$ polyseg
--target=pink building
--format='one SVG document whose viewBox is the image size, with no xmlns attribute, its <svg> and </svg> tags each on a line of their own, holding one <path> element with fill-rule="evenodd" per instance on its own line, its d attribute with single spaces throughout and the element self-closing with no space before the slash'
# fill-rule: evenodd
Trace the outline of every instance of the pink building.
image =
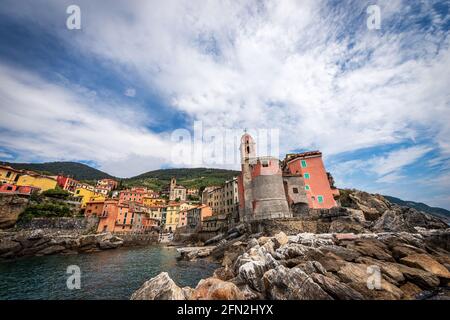
<svg viewBox="0 0 450 320">
<path fill-rule="evenodd" d="M 311 152 L 308 152 L 296 154 L 288 154 L 283 162 L 284 166 L 288 169 L 291 174 L 300 174 L 303 178 L 308 201 L 309 208 L 323 208 L 328 209 L 337 206 L 335 198 L 339 196 L 339 190 L 334 187 L 331 175 L 327 173 L 322 159 L 322 153 L 318 151 Z"/>
</svg>

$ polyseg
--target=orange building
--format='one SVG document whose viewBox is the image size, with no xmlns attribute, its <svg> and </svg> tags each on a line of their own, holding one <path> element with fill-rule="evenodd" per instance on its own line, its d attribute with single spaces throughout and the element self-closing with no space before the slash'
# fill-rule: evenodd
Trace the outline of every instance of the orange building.
<svg viewBox="0 0 450 320">
<path fill-rule="evenodd" d="M 133 188 L 129 190 L 124 190 L 119 193 L 119 200 L 122 204 L 122 202 L 131 201 L 141 203 L 143 203 L 144 199 L 148 194 L 148 192 L 146 188 Z"/>
<path fill-rule="evenodd" d="M 104 202 L 102 213 L 99 216 L 100 220 L 98 225 L 97 232 L 137 232 L 141 233 L 153 230 L 160 225 L 160 217 L 152 217 L 150 209 L 137 202 L 121 202 L 116 199 L 109 199 Z"/>
<path fill-rule="evenodd" d="M 108 199 L 104 201 L 104 203 L 103 210 L 101 215 L 99 215 L 99 222 L 97 230 L 97 232 L 107 232 L 105 231 L 113 232 L 115 228 L 116 221 L 118 213 L 118 200 L 116 199 Z"/>
<path fill-rule="evenodd" d="M 89 201 L 86 203 L 85 214 L 86 217 L 95 216 L 101 216 L 103 212 L 103 209 L 105 201 L 103 200 L 92 200 L 94 201 Z"/>
<path fill-rule="evenodd" d="M 304 180 L 306 193 L 308 200 L 308 204 L 310 208 L 324 208 L 328 209 L 337 206 L 335 197 L 339 196 L 339 190 L 334 187 L 332 178 L 330 174 L 326 172 L 324 164 L 322 160 L 322 153 L 318 151 L 314 151 L 312 152 L 308 152 L 296 154 L 291 154 L 287 155 L 284 161 L 284 166 L 287 167 L 291 174 L 301 174 Z"/>
</svg>

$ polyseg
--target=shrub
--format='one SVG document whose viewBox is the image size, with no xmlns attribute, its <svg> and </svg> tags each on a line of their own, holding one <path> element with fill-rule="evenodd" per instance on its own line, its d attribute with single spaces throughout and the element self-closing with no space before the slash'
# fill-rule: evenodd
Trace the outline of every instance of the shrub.
<svg viewBox="0 0 450 320">
<path fill-rule="evenodd" d="M 70 193 L 68 191 L 57 188 L 55 189 L 50 189 L 43 192 L 42 191 L 42 195 L 51 198 L 61 199 L 65 200 L 69 197 Z"/>
<path fill-rule="evenodd" d="M 65 217 L 72 216 L 72 213 L 70 209 L 67 205 L 56 204 L 52 203 L 40 203 L 38 204 L 32 205 L 26 208 L 21 214 L 19 218 L 22 221 L 28 221 L 36 217 Z"/>
</svg>

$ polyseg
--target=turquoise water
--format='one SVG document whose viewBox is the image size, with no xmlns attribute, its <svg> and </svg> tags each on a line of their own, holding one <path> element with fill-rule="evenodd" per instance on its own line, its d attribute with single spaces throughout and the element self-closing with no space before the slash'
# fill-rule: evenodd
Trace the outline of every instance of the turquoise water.
<svg viewBox="0 0 450 320">
<path fill-rule="evenodd" d="M 0 300 L 11 299 L 129 299 L 132 293 L 137 289 L 147 280 L 165 270 L 179 286 L 188 286 L 195 287 L 200 279 L 211 276 L 217 265 L 202 261 L 194 262 L 176 261 L 177 252 L 174 247 L 150 246 L 152 247 L 128 248 L 105 251 L 96 253 L 65 256 L 60 255 L 36 257 L 31 257 L 13 261 L 0 262 Z M 66 272 L 69 265 L 76 265 L 80 267 L 81 273 L 81 289 L 68 290 L 66 283 L 69 276 Z"/>
</svg>

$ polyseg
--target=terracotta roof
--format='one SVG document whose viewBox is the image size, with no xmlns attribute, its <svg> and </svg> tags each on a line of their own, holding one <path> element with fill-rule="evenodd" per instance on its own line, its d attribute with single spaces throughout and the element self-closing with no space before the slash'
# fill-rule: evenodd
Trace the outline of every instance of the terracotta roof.
<svg viewBox="0 0 450 320">
<path fill-rule="evenodd" d="M 289 162 L 295 159 L 299 158 L 303 158 L 315 156 L 322 156 L 322 153 L 319 151 L 308 151 L 310 152 L 306 152 L 294 154 L 287 154 L 284 160 L 285 161 Z"/>
</svg>

